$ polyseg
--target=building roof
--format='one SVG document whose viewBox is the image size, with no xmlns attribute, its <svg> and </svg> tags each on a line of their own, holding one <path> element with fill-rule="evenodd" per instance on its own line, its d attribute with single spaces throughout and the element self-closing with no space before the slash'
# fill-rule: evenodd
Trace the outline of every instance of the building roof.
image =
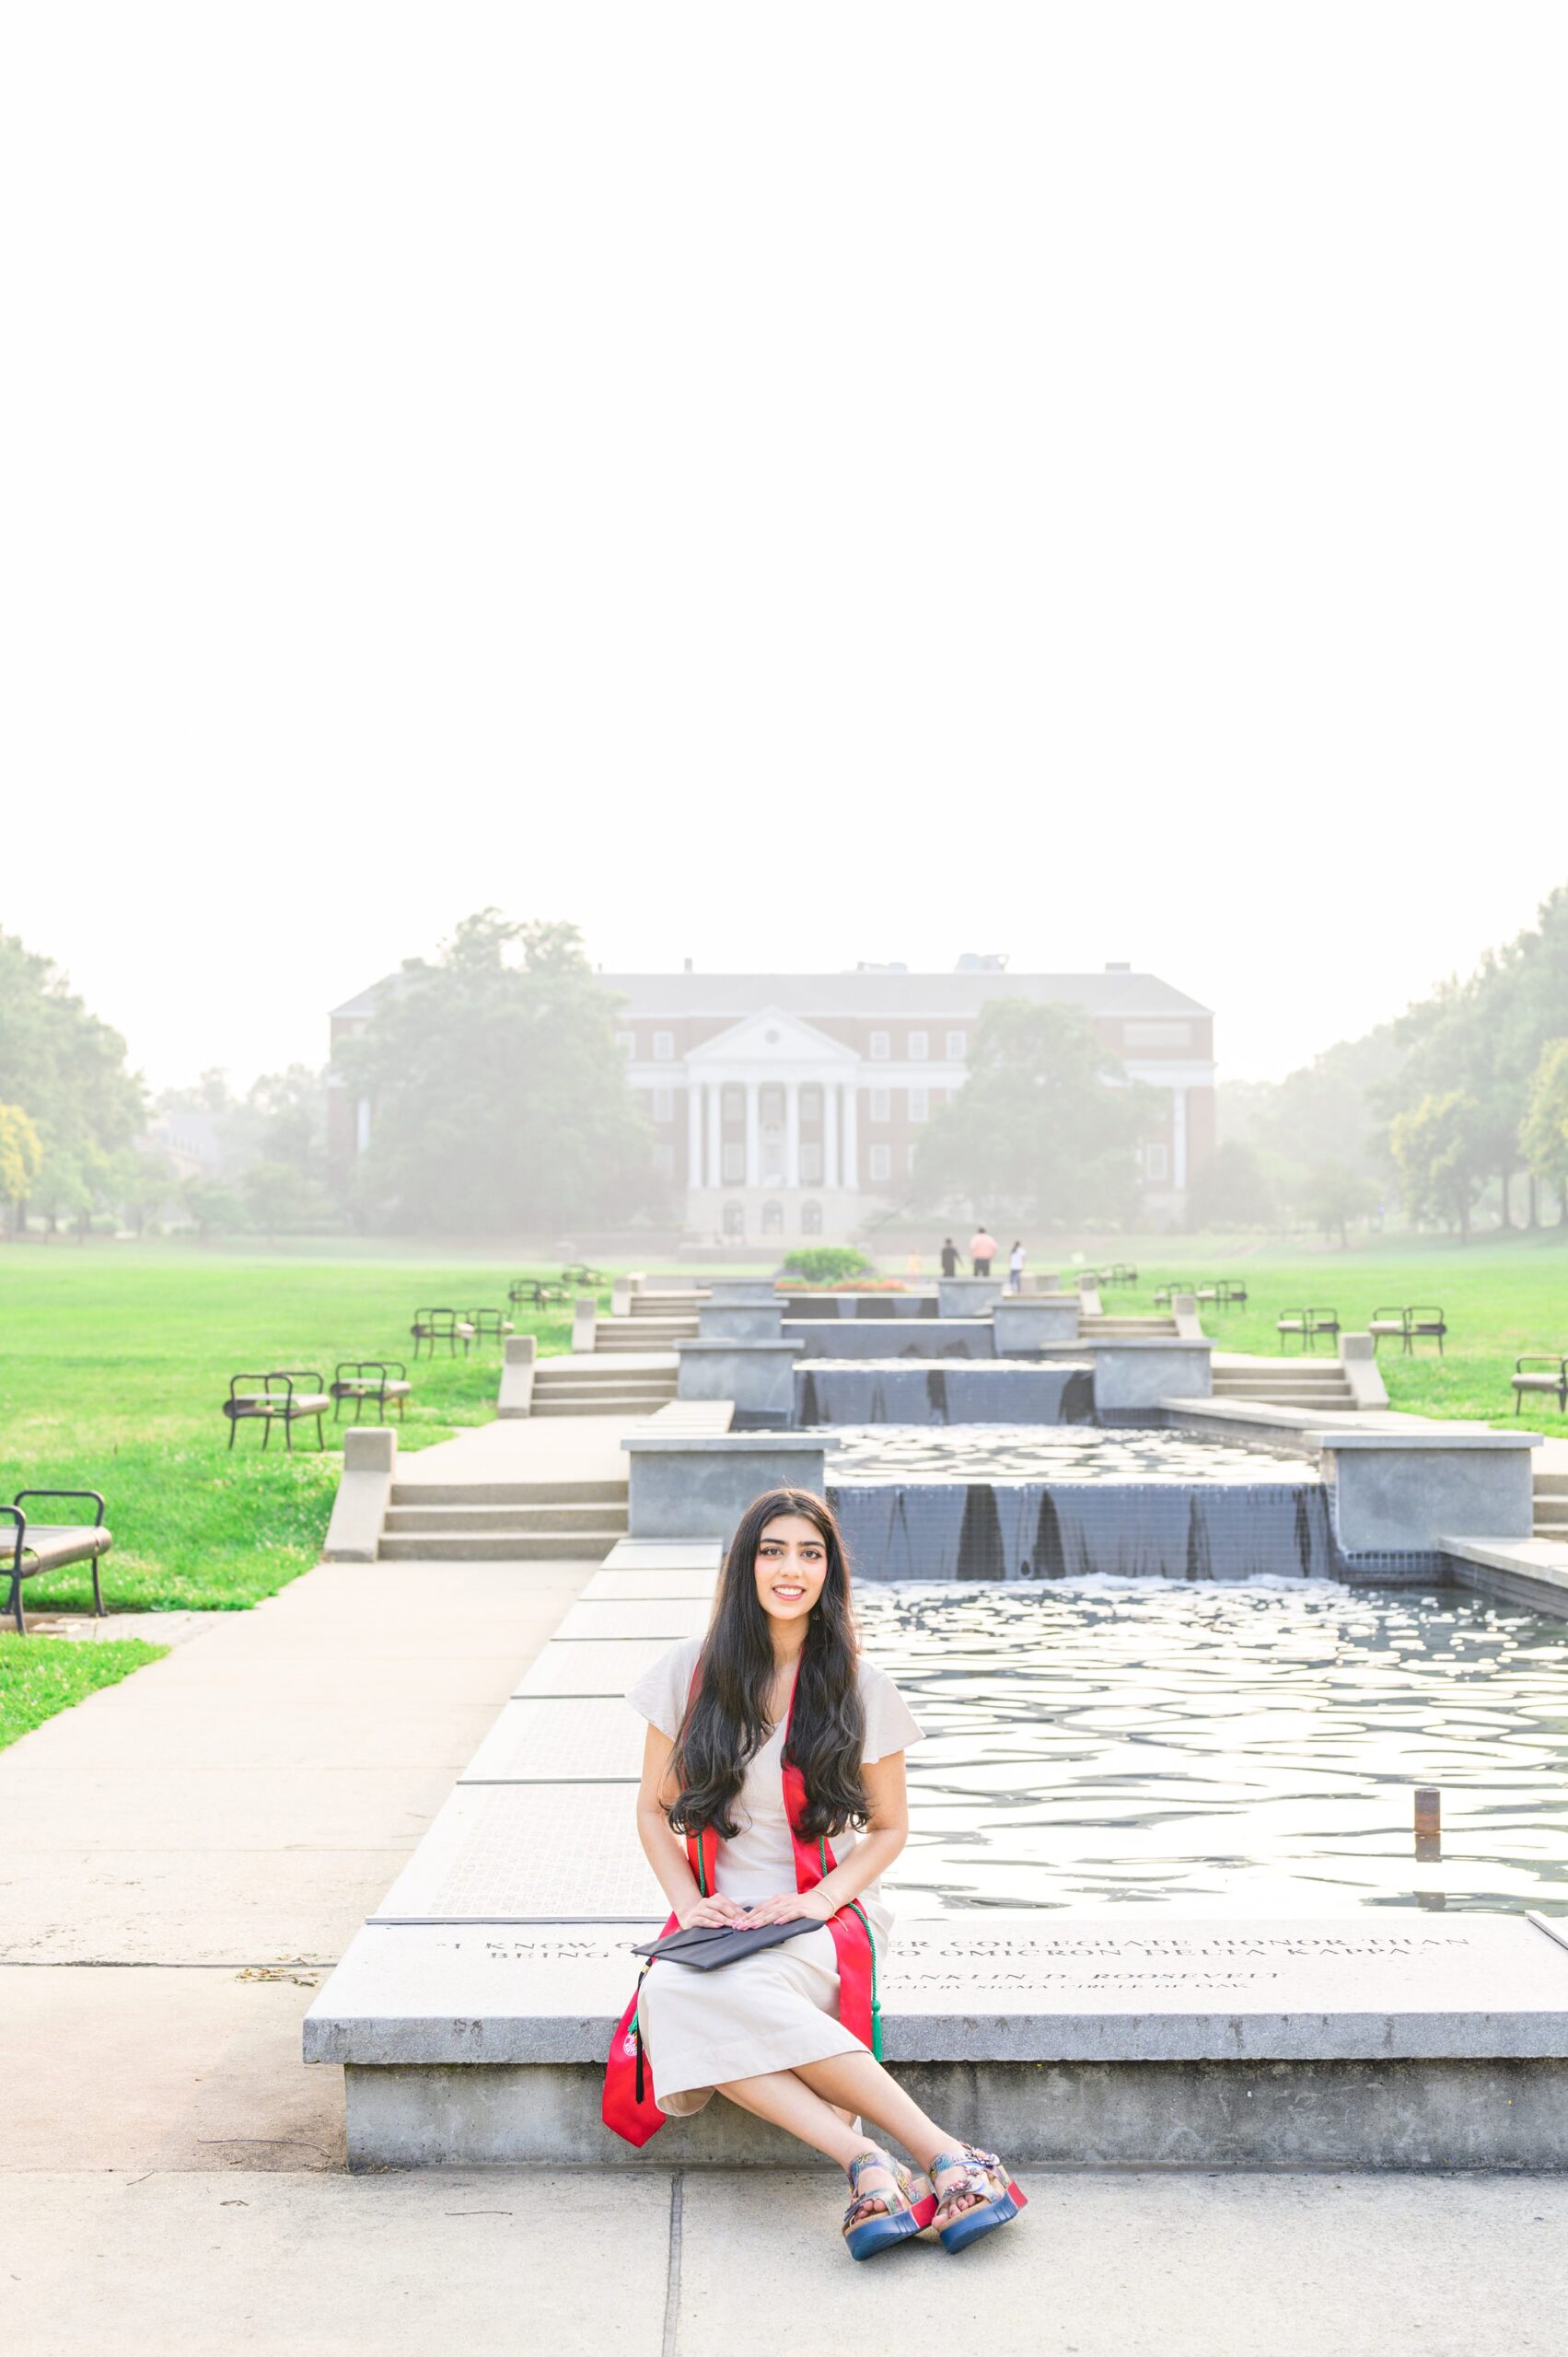
<svg viewBox="0 0 1568 2357">
<path fill-rule="evenodd" d="M 599 974 L 596 979 L 625 1002 L 624 1012 L 633 1018 L 722 1016 L 738 1019 L 770 1006 L 807 1017 L 878 1016 L 941 1018 L 974 1016 L 990 999 L 1013 998 L 1078 1004 L 1092 1016 L 1121 1017 L 1206 1016 L 1211 1010 L 1153 975 L 1117 970 L 1084 974 L 1033 975 L 993 970 L 928 973 L 870 970 L 804 975 L 741 974 L 688 971 L 662 974 Z M 338 1018 L 367 1017 L 375 1011 L 377 985 L 332 1011 Z"/>
</svg>

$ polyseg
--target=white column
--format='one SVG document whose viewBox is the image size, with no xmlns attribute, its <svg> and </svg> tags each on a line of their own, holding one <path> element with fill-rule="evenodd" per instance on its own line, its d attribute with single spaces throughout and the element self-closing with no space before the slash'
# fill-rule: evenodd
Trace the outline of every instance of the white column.
<svg viewBox="0 0 1568 2357">
<path fill-rule="evenodd" d="M 785 1144 L 784 1183 L 789 1189 L 796 1190 L 800 1186 L 799 1167 L 800 1121 L 799 1117 L 799 1082 L 792 1078 L 785 1082 Z"/>
<path fill-rule="evenodd" d="M 857 1093 L 855 1084 L 852 1082 L 845 1085 L 842 1143 L 842 1185 L 847 1190 L 854 1191 L 858 1190 L 857 1124 Z"/>
<path fill-rule="evenodd" d="M 693 1078 L 688 1085 L 688 1165 L 687 1186 L 689 1190 L 698 1190 L 703 1183 L 703 1173 L 702 1090 L 699 1083 Z"/>
<path fill-rule="evenodd" d="M 708 1089 L 708 1185 L 717 1187 L 723 1184 L 722 1131 L 721 1127 L 723 1089 L 721 1083 L 710 1082 Z"/>
<path fill-rule="evenodd" d="M 824 1186 L 830 1189 L 838 1186 L 838 1117 L 839 1084 L 834 1080 L 824 1084 L 823 1097 L 824 1113 Z"/>
<path fill-rule="evenodd" d="M 749 1189 L 759 1189 L 761 1184 L 760 1121 L 760 1084 L 754 1080 L 746 1084 L 746 1183 Z"/>
<path fill-rule="evenodd" d="M 1172 1184 L 1177 1190 L 1184 1190 L 1187 1184 L 1187 1092 L 1183 1087 L 1172 1090 Z"/>
</svg>

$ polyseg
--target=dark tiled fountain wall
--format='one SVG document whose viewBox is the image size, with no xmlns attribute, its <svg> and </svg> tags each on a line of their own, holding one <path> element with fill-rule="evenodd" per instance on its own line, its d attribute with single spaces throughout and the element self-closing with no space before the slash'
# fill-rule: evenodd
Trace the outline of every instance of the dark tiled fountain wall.
<svg viewBox="0 0 1568 2357">
<path fill-rule="evenodd" d="M 809 1357 L 893 1359 L 992 1359 L 994 1355 L 993 1326 L 989 1318 L 966 1319 L 865 1317 L 842 1318 L 786 1317 L 783 1322 L 784 1338 L 801 1342 Z"/>
<path fill-rule="evenodd" d="M 1327 1504 L 1321 1482 L 1307 1477 L 1276 1481 L 1201 1482 L 922 1482 L 829 1485 L 829 1496 L 841 1519 L 855 1573 L 865 1579 L 1005 1580 L 1108 1577 L 1196 1580 L 1272 1575 L 1330 1576 L 1336 1565 Z"/>
<path fill-rule="evenodd" d="M 867 1362 L 845 1360 L 797 1364 L 795 1375 L 795 1422 L 797 1426 L 940 1425 L 958 1424 L 1044 1425 L 1089 1422 L 1094 1411 L 1093 1370 L 1087 1364 L 1004 1362 Z"/>
</svg>

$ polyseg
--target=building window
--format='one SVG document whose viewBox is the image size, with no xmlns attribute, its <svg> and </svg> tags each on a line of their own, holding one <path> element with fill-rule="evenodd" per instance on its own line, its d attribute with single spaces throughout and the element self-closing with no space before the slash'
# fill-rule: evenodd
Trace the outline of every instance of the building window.
<svg viewBox="0 0 1568 2357">
<path fill-rule="evenodd" d="M 923 1123 L 929 1120 L 929 1091 L 923 1087 L 912 1087 L 909 1092 L 909 1119 L 912 1123 Z"/>
<path fill-rule="evenodd" d="M 759 1091 L 760 1120 L 763 1130 L 782 1130 L 784 1122 L 784 1091 L 781 1085 L 763 1085 Z"/>
<path fill-rule="evenodd" d="M 673 1179 L 675 1173 L 675 1156 L 673 1144 L 666 1142 L 657 1142 L 653 1148 L 653 1163 L 656 1175 L 665 1180 Z"/>
<path fill-rule="evenodd" d="M 664 1124 L 672 1121 L 674 1118 L 674 1091 L 667 1087 L 656 1087 L 652 1092 L 652 1118 L 656 1123 Z"/>
<path fill-rule="evenodd" d="M 868 1176 L 872 1183 L 888 1183 L 891 1175 L 891 1149 L 887 1144 L 877 1144 L 870 1146 L 868 1152 Z"/>
<path fill-rule="evenodd" d="M 746 1095 L 744 1087 L 736 1084 L 726 1084 L 722 1088 L 721 1119 L 725 1126 L 738 1126 L 744 1123 L 746 1117 Z"/>
<path fill-rule="evenodd" d="M 1190 1049 L 1192 1043 L 1192 1027 L 1188 1021 L 1128 1021 L 1123 1027 L 1123 1045 L 1129 1049 Z"/>
<path fill-rule="evenodd" d="M 821 1145 L 814 1143 L 803 1143 L 799 1149 L 800 1178 L 802 1185 L 819 1186 L 823 1182 L 823 1156 Z"/>
<path fill-rule="evenodd" d="M 807 1201 L 801 1207 L 801 1234 L 807 1236 L 817 1236 L 822 1233 L 822 1209 L 820 1203 L 814 1201 Z"/>
<path fill-rule="evenodd" d="M 888 1088 L 873 1088 L 868 1092 L 869 1105 L 869 1120 L 875 1124 L 886 1124 L 890 1120 L 891 1093 Z"/>
<path fill-rule="evenodd" d="M 890 1056 L 890 1034 L 884 1030 L 873 1030 L 869 1036 L 869 1055 L 873 1061 L 889 1061 Z"/>
<path fill-rule="evenodd" d="M 745 1220 L 744 1206 L 739 1202 L 730 1201 L 724 1205 L 722 1217 L 723 1232 L 727 1237 L 742 1237 L 745 1231 Z"/>
<path fill-rule="evenodd" d="M 674 1035 L 667 1030 L 656 1030 L 653 1034 L 653 1057 L 655 1061 L 673 1061 L 675 1052 Z"/>
<path fill-rule="evenodd" d="M 784 1232 L 784 1213 L 782 1204 L 776 1201 L 771 1200 L 763 1204 L 761 1218 L 761 1231 L 764 1236 L 779 1235 Z"/>
<path fill-rule="evenodd" d="M 909 1174 L 912 1177 L 916 1168 L 919 1150 L 918 1145 L 912 1144 L 907 1150 L 907 1167 Z"/>
<path fill-rule="evenodd" d="M 823 1117 L 823 1093 L 819 1084 L 802 1084 L 799 1093 L 799 1114 L 802 1124 L 819 1125 Z"/>
<path fill-rule="evenodd" d="M 967 1049 L 967 1035 L 961 1030 L 949 1030 L 947 1034 L 946 1049 L 947 1060 L 952 1062 L 960 1062 L 965 1060 Z"/>
<path fill-rule="evenodd" d="M 630 1030 L 617 1030 L 614 1035 L 616 1047 L 629 1062 L 635 1057 L 635 1033 Z"/>
<path fill-rule="evenodd" d="M 929 1057 L 929 1034 L 924 1030 L 912 1030 L 908 1036 L 907 1056 L 910 1062 L 926 1062 Z"/>
<path fill-rule="evenodd" d="M 745 1147 L 738 1143 L 726 1143 L 722 1149 L 722 1182 L 727 1185 L 744 1184 L 745 1179 Z"/>
<path fill-rule="evenodd" d="M 1151 1184 L 1166 1184 L 1168 1178 L 1168 1151 L 1166 1143 L 1158 1142 L 1147 1145 L 1144 1150 L 1144 1176 Z"/>
</svg>

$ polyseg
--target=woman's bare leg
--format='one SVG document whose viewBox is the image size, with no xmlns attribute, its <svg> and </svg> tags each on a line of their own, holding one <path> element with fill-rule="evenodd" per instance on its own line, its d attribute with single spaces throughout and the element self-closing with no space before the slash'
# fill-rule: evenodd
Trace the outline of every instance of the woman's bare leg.
<svg viewBox="0 0 1568 2357">
<path fill-rule="evenodd" d="M 933 2122 L 873 2056 L 862 2049 L 797 2066 L 793 2073 L 829 2106 L 842 2106 L 875 2122 L 909 2151 L 923 2170 L 928 2171 L 935 2155 L 957 2149 L 964 2142 Z"/>
<path fill-rule="evenodd" d="M 723 2084 L 717 2091 L 739 2107 L 777 2125 L 843 2166 L 865 2150 L 868 2139 L 854 2131 L 846 2115 L 822 2096 L 813 2091 L 796 2072 L 782 2071 Z"/>
</svg>

